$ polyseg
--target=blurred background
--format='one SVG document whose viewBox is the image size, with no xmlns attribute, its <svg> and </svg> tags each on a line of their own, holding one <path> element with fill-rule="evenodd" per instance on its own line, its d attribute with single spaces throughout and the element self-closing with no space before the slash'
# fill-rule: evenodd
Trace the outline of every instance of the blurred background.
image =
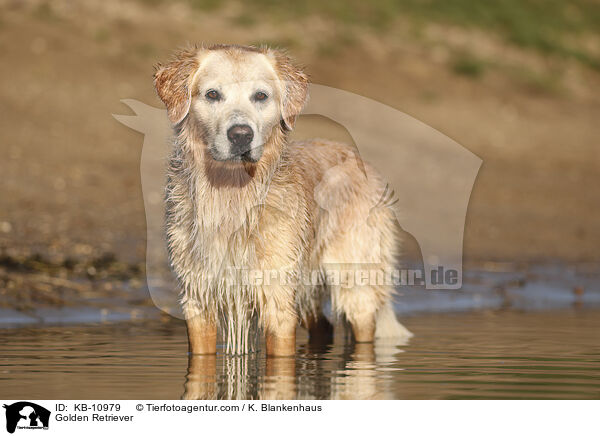
<svg viewBox="0 0 600 436">
<path fill-rule="evenodd" d="M 258 0 L 254 1 L 214 0 L 0 0 L 0 327 L 29 327 L 0 330 L 0 387 L 6 396 L 35 398 L 178 398 L 187 366 L 186 396 L 204 390 L 202 368 L 221 374 L 209 391 L 213 397 L 232 398 L 230 381 L 247 381 L 250 387 L 237 397 L 254 398 L 271 389 L 268 376 L 278 373 L 259 355 L 245 356 L 243 363 L 221 356 L 207 367 L 187 360 L 184 324 L 158 312 L 148 297 L 145 274 L 146 224 L 140 177 L 142 135 L 117 122 L 110 114 L 131 114 L 119 100 L 129 98 L 162 108 L 152 85 L 153 66 L 187 43 L 265 44 L 288 50 L 317 83 L 369 97 L 414 117 L 457 141 L 483 160 L 469 203 L 464 238 L 465 281 L 462 292 L 402 289 L 396 309 L 415 336 L 400 355 L 397 346 L 349 348 L 341 342 L 322 359 L 300 344 L 295 366 L 281 372 L 292 376 L 284 398 L 599 398 L 600 324 L 600 278 L 600 5 L 597 0 L 370 0 Z M 297 124 L 303 135 L 352 140 L 342 126 L 306 115 Z M 406 257 L 419 262 L 419 245 L 406 234 Z M 122 323 L 111 326 L 74 326 L 141 319 L 141 323 Z M 232 376 L 231 368 L 247 368 L 255 372 Z M 295 385 L 294 370 L 311 375 Z"/>
<path fill-rule="evenodd" d="M 9 306 L 24 298 L 23 285 L 33 275 L 57 278 L 49 285 L 57 287 L 65 277 L 124 280 L 136 288 L 144 285 L 145 221 L 139 170 L 142 136 L 113 120 L 111 113 L 131 113 L 119 101 L 128 97 L 162 108 L 152 85 L 153 65 L 188 43 L 266 44 L 288 50 L 308 70 L 313 82 L 339 88 L 383 102 L 422 121 L 449 136 L 483 159 L 468 211 L 464 245 L 466 263 L 520 263 L 554 261 L 580 264 L 600 261 L 600 161 L 598 150 L 600 135 L 600 3 L 590 0 L 505 0 L 485 3 L 462 0 L 291 1 L 260 0 L 251 2 L 204 0 L 90 0 L 78 2 L 63 0 L 1 0 L 0 5 L 1 101 L 0 268 L 0 290 L 12 298 Z M 331 137 L 344 136 L 343 128 L 332 126 Z"/>
</svg>

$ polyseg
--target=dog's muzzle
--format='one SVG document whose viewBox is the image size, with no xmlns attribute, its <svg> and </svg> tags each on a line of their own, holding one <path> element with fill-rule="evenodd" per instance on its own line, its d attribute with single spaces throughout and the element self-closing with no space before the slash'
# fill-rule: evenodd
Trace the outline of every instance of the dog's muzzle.
<svg viewBox="0 0 600 436">
<path fill-rule="evenodd" d="M 254 133 L 252 129 L 249 125 L 242 125 L 238 124 L 231 127 L 227 130 L 227 137 L 232 147 L 231 150 L 233 155 L 238 156 L 242 156 L 250 152 L 251 148 L 250 145 L 254 137 Z"/>
</svg>

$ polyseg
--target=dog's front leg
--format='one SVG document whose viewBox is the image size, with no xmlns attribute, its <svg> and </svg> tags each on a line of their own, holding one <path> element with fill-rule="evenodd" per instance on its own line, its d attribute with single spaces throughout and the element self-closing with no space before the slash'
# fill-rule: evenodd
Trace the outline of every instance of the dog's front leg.
<svg viewBox="0 0 600 436">
<path fill-rule="evenodd" d="M 216 322 L 207 319 L 201 316 L 197 315 L 186 320 L 188 335 L 189 352 L 193 355 L 198 354 L 216 354 L 217 334 L 217 327 Z"/>
<path fill-rule="evenodd" d="M 295 354 L 296 327 L 298 321 L 294 305 L 294 294 L 292 290 L 288 289 L 270 289 L 262 308 L 262 312 L 265 334 L 266 332 L 266 351 L 268 356 L 291 356 Z"/>
<path fill-rule="evenodd" d="M 277 331 L 267 331 L 266 336 L 266 351 L 268 356 L 276 357 L 277 356 L 293 356 L 295 353 L 295 325 L 293 328 L 285 329 L 281 329 Z"/>
</svg>

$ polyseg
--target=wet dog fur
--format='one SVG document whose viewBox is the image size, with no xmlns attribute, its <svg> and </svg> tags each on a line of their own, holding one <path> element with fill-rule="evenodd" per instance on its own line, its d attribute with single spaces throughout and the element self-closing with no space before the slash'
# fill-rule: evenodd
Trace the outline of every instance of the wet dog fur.
<svg viewBox="0 0 600 436">
<path fill-rule="evenodd" d="M 181 286 L 181 302 L 187 325 L 191 354 L 215 354 L 219 327 L 227 341 L 227 350 L 235 354 L 248 352 L 255 335 L 254 322 L 266 334 L 266 354 L 276 356 L 294 355 L 296 328 L 299 323 L 308 328 L 310 340 L 330 339 L 333 328 L 322 312 L 323 297 L 331 297 L 332 312 L 342 317 L 351 325 L 354 341 L 371 343 L 375 338 L 410 335 L 396 320 L 392 307 L 393 286 L 373 284 L 346 287 L 327 279 L 327 270 L 356 269 L 366 266 L 381 270 L 397 265 L 400 240 L 393 212 L 389 207 L 376 204 L 387 188 L 374 169 L 359 159 L 355 149 L 347 145 L 321 140 L 288 142 L 288 135 L 307 99 L 308 77 L 285 54 L 273 49 L 225 45 L 180 50 L 169 63 L 157 66 L 154 83 L 159 96 L 166 106 L 175 134 L 168 166 L 166 231 L 171 266 Z M 285 271 L 293 280 L 241 280 L 240 271 Z M 318 282 L 299 280 L 314 273 L 324 279 Z"/>
</svg>

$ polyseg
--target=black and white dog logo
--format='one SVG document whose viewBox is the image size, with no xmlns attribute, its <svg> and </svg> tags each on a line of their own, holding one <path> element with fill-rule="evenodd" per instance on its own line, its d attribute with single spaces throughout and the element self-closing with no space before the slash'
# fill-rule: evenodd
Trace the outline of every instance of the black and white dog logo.
<svg viewBox="0 0 600 436">
<path fill-rule="evenodd" d="M 31 402 L 22 401 L 7 405 L 2 406 L 6 409 L 6 428 L 9 433 L 14 433 L 15 429 L 48 429 L 50 416 L 51 412 L 43 407 Z"/>
</svg>

